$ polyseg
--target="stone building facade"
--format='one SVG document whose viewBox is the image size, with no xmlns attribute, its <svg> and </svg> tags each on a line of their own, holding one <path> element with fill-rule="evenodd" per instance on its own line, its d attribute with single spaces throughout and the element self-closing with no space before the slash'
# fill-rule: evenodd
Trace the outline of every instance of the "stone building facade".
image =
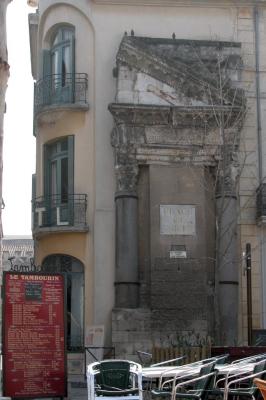
<svg viewBox="0 0 266 400">
<path fill-rule="evenodd" d="M 40 0 L 37 12 L 29 17 L 32 70 L 35 83 L 34 133 L 36 137 L 36 175 L 33 182 L 33 230 L 36 264 L 43 264 L 47 270 L 63 271 L 69 274 L 68 291 L 70 310 L 79 326 L 69 326 L 69 351 L 82 351 L 86 330 L 94 326 L 105 326 L 105 345 L 115 345 L 117 356 L 135 358 L 137 350 L 150 351 L 154 344 L 173 344 L 187 337 L 196 337 L 198 341 L 210 340 L 223 345 L 246 344 L 248 338 L 246 280 L 244 251 L 248 242 L 252 246 L 252 320 L 254 329 L 265 329 L 265 212 L 264 109 L 266 42 L 264 29 L 266 22 L 266 1 L 194 1 L 168 0 L 162 5 L 160 0 L 94 0 L 62 1 Z"/>
</svg>

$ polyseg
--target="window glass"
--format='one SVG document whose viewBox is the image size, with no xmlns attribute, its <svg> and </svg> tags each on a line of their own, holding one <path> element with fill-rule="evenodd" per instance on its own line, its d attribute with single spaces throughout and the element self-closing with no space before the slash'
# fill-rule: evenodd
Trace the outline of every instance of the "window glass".
<svg viewBox="0 0 266 400">
<path fill-rule="evenodd" d="M 63 36 L 63 40 L 71 40 L 71 39 L 73 35 L 73 31 L 69 29 L 63 29 L 62 36 Z"/>
<path fill-rule="evenodd" d="M 71 68 L 70 51 L 70 46 L 65 46 L 62 50 L 62 85 L 63 87 L 67 85 L 69 83 L 67 77 L 68 79 L 67 74 L 69 74 L 71 72 Z"/>
<path fill-rule="evenodd" d="M 59 44 L 61 33 L 59 30 L 56 34 L 52 43 L 52 45 L 56 45 L 58 42 Z"/>
<path fill-rule="evenodd" d="M 60 143 L 61 147 L 61 151 L 67 151 L 68 149 L 68 142 L 66 138 L 64 141 L 63 139 Z"/>
<path fill-rule="evenodd" d="M 58 74 L 60 73 L 59 66 L 60 66 L 59 63 L 59 52 L 60 51 L 56 50 L 52 52 L 52 74 Z"/>
<path fill-rule="evenodd" d="M 63 48 L 63 62 L 65 70 L 66 73 L 70 73 L 71 72 L 70 65 L 70 48 L 71 47 L 67 46 Z"/>
<path fill-rule="evenodd" d="M 57 195 L 57 165 L 56 161 L 55 161 L 51 163 L 51 194 L 52 196 Z"/>
<path fill-rule="evenodd" d="M 44 189 L 47 211 L 45 215 L 46 220 L 45 224 L 52 226 L 61 225 L 59 224 L 71 225 L 74 223 L 73 216 L 73 202 L 69 202 L 69 195 L 71 199 L 73 199 L 74 189 L 74 175 L 73 177 L 74 165 L 73 153 L 74 147 L 74 140 L 73 136 L 69 136 L 45 145 L 44 150 L 44 181 L 45 185 Z"/>
<path fill-rule="evenodd" d="M 73 64 L 72 56 L 73 48 L 72 50 L 73 43 L 72 38 L 74 35 L 73 30 L 69 28 L 59 28 L 51 47 L 51 70 L 53 75 L 59 74 L 59 78 L 55 77 L 54 86 L 57 90 L 59 87 L 63 88 L 69 85 L 69 81 L 68 74 L 72 73 L 73 67 L 72 62 Z"/>
<path fill-rule="evenodd" d="M 52 158 L 57 152 L 57 142 L 53 142 L 55 143 L 49 144 L 49 152 Z"/>
<path fill-rule="evenodd" d="M 55 196 L 54 201 L 58 201 L 60 196 L 62 202 L 67 202 L 68 198 L 68 191 L 69 187 L 68 180 L 69 180 L 68 173 L 68 156 L 67 149 L 68 151 L 67 139 L 64 139 L 52 144 L 48 147 L 50 156 L 50 168 L 47 169 L 50 170 L 50 195 Z"/>
</svg>

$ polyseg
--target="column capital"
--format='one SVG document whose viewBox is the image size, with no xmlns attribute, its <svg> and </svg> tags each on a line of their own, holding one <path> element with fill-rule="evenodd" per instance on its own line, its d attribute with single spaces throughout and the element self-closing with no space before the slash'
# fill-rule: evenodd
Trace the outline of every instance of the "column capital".
<svg viewBox="0 0 266 400">
<path fill-rule="evenodd" d="M 232 146 L 223 146 L 223 154 L 221 159 L 218 164 L 216 171 L 217 181 L 216 188 L 216 198 L 225 197 L 229 197 L 236 198 L 237 194 L 236 187 L 240 171 L 239 170 L 239 164 L 237 158 L 236 152 L 230 148 Z"/>
<path fill-rule="evenodd" d="M 111 139 L 111 143 L 114 148 L 115 154 L 115 171 L 117 188 L 117 192 L 125 192 L 136 193 L 137 185 L 138 174 L 139 170 L 138 165 L 136 158 L 136 150 L 134 142 L 130 140 L 130 136 L 131 128 L 126 126 L 125 124 L 120 124 L 115 126 L 112 132 Z"/>
<path fill-rule="evenodd" d="M 117 192 L 119 193 L 123 192 L 132 193 L 136 193 L 137 186 L 138 172 L 138 166 L 136 161 L 135 160 L 131 160 L 126 157 L 128 161 L 124 162 L 121 162 L 121 154 L 117 154 L 117 159 L 118 157 L 119 161 L 115 166 L 115 170 L 117 187 Z"/>
</svg>

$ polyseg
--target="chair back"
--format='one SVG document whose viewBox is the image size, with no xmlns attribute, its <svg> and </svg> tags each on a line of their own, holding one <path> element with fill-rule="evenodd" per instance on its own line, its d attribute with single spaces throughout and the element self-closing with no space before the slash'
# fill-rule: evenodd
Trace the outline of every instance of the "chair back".
<svg viewBox="0 0 266 400">
<path fill-rule="evenodd" d="M 225 354 L 225 355 L 217 357 L 216 362 L 216 364 L 222 365 L 225 364 L 225 363 L 228 359 L 229 358 L 229 354 Z"/>
<path fill-rule="evenodd" d="M 258 386 L 255 383 L 255 381 L 253 377 L 251 377 L 245 381 L 246 387 L 244 390 L 250 395 L 254 397 L 252 398 L 257 398 L 257 396 L 259 392 Z M 262 361 L 257 362 L 254 366 L 252 374 L 258 374 L 266 369 L 266 360 L 262 360 Z M 263 379 L 265 377 L 265 373 L 264 373 L 259 377 Z"/>
<path fill-rule="evenodd" d="M 264 371 L 266 368 L 266 360 L 262 360 L 262 361 L 257 362 L 254 367 L 253 372 L 255 374 Z M 249 383 L 248 381 L 248 384 L 253 391 L 253 395 L 254 395 L 258 392 L 258 388 L 253 379 L 251 378 Z M 264 379 L 266 374 L 264 373 L 259 377 L 262 379 Z"/>
<path fill-rule="evenodd" d="M 130 363 L 126 361 L 114 360 L 107 360 L 101 362 L 99 366 L 99 373 L 96 377 L 96 382 L 103 387 L 114 388 L 121 389 L 121 390 L 129 388 L 130 382 Z"/>
<path fill-rule="evenodd" d="M 203 365 L 200 370 L 199 377 L 202 376 L 202 378 L 195 382 L 195 385 L 193 389 L 193 392 L 197 392 L 194 394 L 201 395 L 213 381 L 213 379 L 214 375 L 205 377 L 205 375 L 209 374 L 214 371 L 215 363 L 215 361 L 208 364 Z"/>
</svg>

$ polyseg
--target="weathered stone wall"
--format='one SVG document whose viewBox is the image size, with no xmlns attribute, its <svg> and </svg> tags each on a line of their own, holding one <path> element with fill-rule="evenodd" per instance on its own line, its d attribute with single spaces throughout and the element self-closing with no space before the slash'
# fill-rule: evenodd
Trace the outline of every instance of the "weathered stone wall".
<svg viewBox="0 0 266 400">
<path fill-rule="evenodd" d="M 122 359 L 126 358 L 135 361 L 139 361 L 137 354 L 137 351 L 142 351 L 151 352 L 152 348 L 151 323 L 151 314 L 149 309 L 140 308 L 138 309 L 114 309 L 112 313 L 112 335 L 113 347 L 115 345 L 116 357 Z"/>
<path fill-rule="evenodd" d="M 215 216 L 213 194 L 213 187 L 207 172 L 203 168 L 185 167 L 173 166 L 150 166 L 150 209 L 151 217 L 150 222 L 151 240 L 151 292 L 152 330 L 164 332 L 165 336 L 170 335 L 174 332 L 181 335 L 185 332 L 197 332 L 203 336 L 213 335 L 213 312 L 213 294 L 214 272 L 214 237 L 215 233 L 214 226 Z M 176 220 L 176 226 L 166 226 L 165 229 L 178 228 L 177 234 L 165 234 L 162 230 L 163 216 L 159 216 L 162 205 L 168 210 L 169 205 L 176 205 L 178 211 L 183 212 L 183 206 L 188 207 L 188 210 L 195 210 L 195 222 L 189 227 L 189 218 L 186 213 L 181 227 L 182 217 Z M 176 256 L 173 252 L 181 249 L 185 250 L 186 258 L 170 258 Z M 209 192 L 213 196 L 205 196 Z M 173 217 L 169 221 L 170 225 Z"/>
</svg>

